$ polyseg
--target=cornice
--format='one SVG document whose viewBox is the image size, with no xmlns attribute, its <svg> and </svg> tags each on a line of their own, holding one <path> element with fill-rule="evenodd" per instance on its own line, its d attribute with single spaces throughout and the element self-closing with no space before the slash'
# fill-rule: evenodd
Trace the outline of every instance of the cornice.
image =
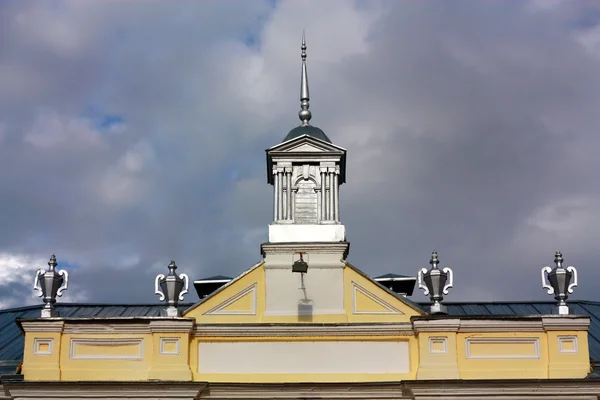
<svg viewBox="0 0 600 400">
<path fill-rule="evenodd" d="M 310 243 L 302 242 L 282 242 L 280 243 L 265 243 L 261 244 L 261 251 L 263 255 L 268 254 L 287 254 L 290 252 L 301 250 L 317 254 L 328 254 L 333 251 L 344 252 L 349 248 L 350 244 L 349 242 L 320 242 L 322 243 L 314 242 Z"/>
<path fill-rule="evenodd" d="M 45 319 L 47 320 L 23 321 L 19 322 L 24 332 L 63 332 L 64 327 L 65 323 L 63 320 L 57 320 Z"/>
<path fill-rule="evenodd" d="M 460 319 L 456 318 L 450 318 L 446 319 L 417 320 L 415 320 L 412 322 L 415 333 L 417 334 L 421 332 L 457 332 L 460 326 Z"/>
<path fill-rule="evenodd" d="M 220 324 L 206 325 L 196 325 L 192 333 L 195 336 L 226 337 L 280 337 L 339 336 L 413 336 L 414 334 L 410 323 L 396 323 L 398 324 L 338 325 L 279 325 L 251 326 L 243 324 L 235 325 L 224 325 Z"/>
<path fill-rule="evenodd" d="M 586 316 L 567 317 L 559 316 L 543 316 L 542 319 L 542 323 L 546 331 L 558 331 L 581 330 L 588 331 L 590 324 L 590 318 Z"/>
<path fill-rule="evenodd" d="M 560 316 L 531 316 L 533 317 L 515 318 L 511 318 L 507 319 L 502 317 L 476 318 L 465 318 L 457 317 L 426 319 L 414 319 L 413 324 L 415 333 L 426 332 L 462 332 L 466 333 L 489 332 L 533 332 L 556 331 L 577 331 L 582 330 L 587 331 L 589 327 L 590 321 L 589 317 L 583 316 L 562 317 Z"/>
<path fill-rule="evenodd" d="M 147 321 L 140 323 L 112 323 L 108 322 L 102 323 L 90 323 L 80 324 L 67 322 L 64 329 L 64 333 L 71 334 L 109 334 L 113 333 L 124 334 L 144 334 L 151 333 L 150 327 Z"/>
<path fill-rule="evenodd" d="M 67 399 L 80 398 L 135 399 L 194 399 L 198 398 L 199 394 L 206 386 L 205 382 L 192 383 L 186 382 L 97 382 L 90 383 L 75 382 L 13 382 L 3 384 L 9 395 L 19 399 Z"/>
<path fill-rule="evenodd" d="M 192 319 L 187 320 L 158 320 L 150 321 L 150 325 L 149 327 L 151 332 L 158 332 L 181 333 L 187 333 L 191 332 L 196 322 Z"/>
</svg>

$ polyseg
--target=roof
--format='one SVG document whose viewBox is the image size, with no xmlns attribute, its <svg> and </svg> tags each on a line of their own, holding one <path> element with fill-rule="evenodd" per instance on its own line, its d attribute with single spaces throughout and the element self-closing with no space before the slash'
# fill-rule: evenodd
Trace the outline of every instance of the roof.
<svg viewBox="0 0 600 400">
<path fill-rule="evenodd" d="M 308 135 L 330 143 L 332 143 L 325 133 L 319 128 L 309 125 L 307 126 L 299 126 L 291 130 L 284 139 L 283 142 L 305 135 Z"/>
<path fill-rule="evenodd" d="M 43 304 L 39 305 L 0 310 L 0 375 L 4 373 L 13 373 L 16 366 L 23 357 L 24 338 L 14 320 L 21 319 L 31 319 L 38 318 Z M 528 315 L 544 315 L 551 314 L 555 303 L 550 301 L 546 302 L 524 302 L 445 302 L 450 315 L 460 316 L 465 315 L 521 316 Z M 56 307 L 62 317 L 88 317 L 92 318 L 115 317 L 152 317 L 159 316 L 164 304 L 100 304 L 78 303 L 57 303 Z M 590 316 L 591 322 L 589 330 L 589 343 L 590 357 L 596 364 L 600 363 L 600 302 L 576 300 L 568 302 L 573 314 Z M 182 311 L 191 307 L 191 302 L 177 306 Z M 418 303 L 419 307 L 426 308 L 429 303 Z"/>
<path fill-rule="evenodd" d="M 372 278 L 377 280 L 390 279 L 401 279 L 412 280 L 416 280 L 416 277 L 413 277 L 402 275 L 392 273 L 388 273 L 383 275 Z"/>
<path fill-rule="evenodd" d="M 195 281 L 196 282 L 218 281 L 223 281 L 227 280 L 228 281 L 234 279 L 231 277 L 229 277 L 221 275 L 218 275 L 206 278 L 205 278 Z"/>
</svg>

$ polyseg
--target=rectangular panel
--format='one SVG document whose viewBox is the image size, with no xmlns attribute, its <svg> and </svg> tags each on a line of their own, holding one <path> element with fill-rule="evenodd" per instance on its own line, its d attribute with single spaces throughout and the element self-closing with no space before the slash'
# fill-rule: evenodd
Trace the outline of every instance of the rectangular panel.
<svg viewBox="0 0 600 400">
<path fill-rule="evenodd" d="M 198 369 L 200 373 L 289 373 L 309 374 L 316 373 L 406 373 L 410 371 L 408 342 L 402 341 L 395 342 L 331 341 L 313 342 L 203 342 L 199 342 L 199 365 Z"/>
<path fill-rule="evenodd" d="M 112 340 L 106 339 L 71 339 L 70 356 L 71 359 L 101 359 L 103 360 L 142 359 L 142 339 L 116 339 Z"/>
<path fill-rule="evenodd" d="M 468 338 L 466 341 L 466 357 L 470 359 L 503 359 L 512 358 L 516 359 L 531 358 L 539 358 L 539 340 L 536 338 Z"/>
</svg>

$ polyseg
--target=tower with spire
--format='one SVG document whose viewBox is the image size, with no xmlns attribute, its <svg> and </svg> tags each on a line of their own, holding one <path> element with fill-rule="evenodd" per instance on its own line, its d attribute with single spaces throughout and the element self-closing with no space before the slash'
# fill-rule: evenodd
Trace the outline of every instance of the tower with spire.
<svg viewBox="0 0 600 400">
<path fill-rule="evenodd" d="M 280 143 L 266 150 L 268 183 L 273 185 L 273 220 L 269 227 L 269 239 L 260 247 L 265 259 L 267 302 L 266 312 L 273 315 L 332 314 L 343 313 L 343 269 L 349 246 L 346 240 L 345 228 L 340 219 L 340 187 L 345 181 L 346 163 L 346 150 L 334 144 L 322 130 L 310 124 L 312 118 L 306 62 L 306 40 L 303 32 L 301 48 L 302 69 L 301 74 L 300 101 L 301 109 L 299 113 L 301 124 L 290 131 Z M 308 263 L 308 273 L 291 274 L 293 263 L 300 259 Z M 298 287 L 311 288 L 312 295 L 298 291 Z M 300 308 L 303 303 L 306 309 Z"/>
</svg>

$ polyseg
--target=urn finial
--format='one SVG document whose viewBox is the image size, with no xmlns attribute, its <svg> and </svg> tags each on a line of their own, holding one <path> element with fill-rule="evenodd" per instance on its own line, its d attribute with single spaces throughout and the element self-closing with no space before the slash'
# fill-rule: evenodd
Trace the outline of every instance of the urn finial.
<svg viewBox="0 0 600 400">
<path fill-rule="evenodd" d="M 453 286 L 453 272 L 449 267 L 445 267 L 442 271 L 438 268 L 439 262 L 438 253 L 433 250 L 430 260 L 431 269 L 429 270 L 422 268 L 418 273 L 418 287 L 424 290 L 424 295 L 429 295 L 432 302 L 430 309 L 430 314 L 447 314 L 447 307 L 442 304 L 443 296 L 448 294 L 448 289 Z"/>
<path fill-rule="evenodd" d="M 555 266 L 552 270 L 549 266 L 543 267 L 541 271 L 542 285 L 543 289 L 547 289 L 547 293 L 551 295 L 554 294 L 557 301 L 558 302 L 555 310 L 558 315 L 568 315 L 570 311 L 566 301 L 569 294 L 573 293 L 573 287 L 578 285 L 577 269 L 571 265 L 564 269 L 563 264 L 564 260 L 561 251 L 556 251 L 554 260 Z M 572 278 L 574 282 L 570 282 Z"/>
<path fill-rule="evenodd" d="M 184 295 L 188 293 L 189 285 L 189 279 L 187 275 L 183 273 L 178 276 L 175 271 L 177 268 L 175 261 L 171 261 L 168 267 L 169 271 L 168 275 L 159 274 L 155 279 L 155 294 L 159 295 L 159 301 L 166 301 L 167 305 L 165 310 L 166 316 L 173 317 L 180 316 L 177 308 L 179 301 L 183 301 Z"/>
<path fill-rule="evenodd" d="M 66 270 L 56 270 L 57 264 L 56 258 L 54 254 L 52 254 L 48 263 L 48 270 L 40 269 L 36 271 L 33 290 L 38 292 L 38 297 L 42 298 L 45 304 L 41 311 L 41 318 L 57 317 L 59 315 L 54 306 L 56 302 L 56 297 L 61 297 L 64 290 L 67 290 L 68 286 L 68 274 Z"/>
</svg>

